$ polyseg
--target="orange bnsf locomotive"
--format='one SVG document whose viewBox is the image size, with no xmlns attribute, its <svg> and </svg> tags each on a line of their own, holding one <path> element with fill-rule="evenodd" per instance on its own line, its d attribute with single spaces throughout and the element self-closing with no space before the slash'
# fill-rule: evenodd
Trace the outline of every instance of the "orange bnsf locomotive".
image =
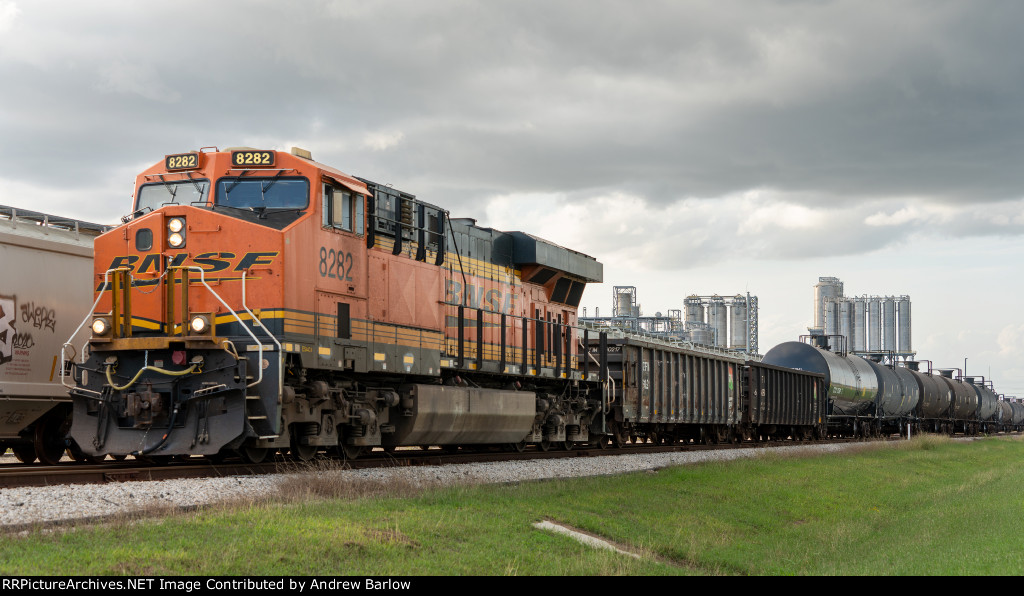
<svg viewBox="0 0 1024 596">
<path fill-rule="evenodd" d="M 170 155 L 137 177 L 132 215 L 93 243 L 96 302 L 88 320 L 93 332 L 66 379 L 75 405 L 70 435 L 86 454 L 162 458 L 197 454 L 215 458 L 238 454 L 255 463 L 280 450 L 305 460 L 322 450 L 336 450 L 350 458 L 373 446 L 502 444 L 547 446 L 589 441 L 591 426 L 606 426 L 596 363 L 585 356 L 586 333 L 576 326 L 576 312 L 586 283 L 602 281 L 602 265 L 591 257 L 520 232 L 507 233 L 481 227 L 388 186 L 357 178 L 316 162 L 303 149 L 284 152 L 239 148 Z"/>
</svg>

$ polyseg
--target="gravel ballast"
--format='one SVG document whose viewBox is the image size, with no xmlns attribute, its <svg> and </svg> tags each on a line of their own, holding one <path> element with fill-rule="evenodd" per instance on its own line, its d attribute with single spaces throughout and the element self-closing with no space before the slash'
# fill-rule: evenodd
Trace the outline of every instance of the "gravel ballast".
<svg viewBox="0 0 1024 596">
<path fill-rule="evenodd" d="M 189 508 L 231 500 L 257 498 L 274 495 L 285 474 L 269 475 L 72 485 L 42 487 L 0 488 L 0 526 L 25 526 L 33 524 L 105 517 L 157 508 Z M 402 482 L 416 486 L 430 486 L 471 483 L 507 483 L 547 479 L 616 474 L 708 461 L 724 461 L 750 457 L 765 452 L 764 447 L 723 450 L 560 458 L 554 459 L 353 470 L 333 470 L 319 473 L 337 474 L 354 481 L 387 483 L 390 479 L 401 478 Z M 776 453 L 835 452 L 851 445 L 824 444 L 777 447 L 772 448 Z"/>
</svg>

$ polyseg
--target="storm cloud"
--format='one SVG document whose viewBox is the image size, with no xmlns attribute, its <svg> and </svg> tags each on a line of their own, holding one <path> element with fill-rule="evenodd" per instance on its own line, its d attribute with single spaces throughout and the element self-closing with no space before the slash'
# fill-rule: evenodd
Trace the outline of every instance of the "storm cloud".
<svg viewBox="0 0 1024 596">
<path fill-rule="evenodd" d="M 308 0 L 296 4 L 268 0 L 158 3 L 0 0 L 0 203 L 110 223 L 129 210 L 133 174 L 168 154 L 212 146 L 305 147 L 320 161 L 354 174 L 395 186 L 485 225 L 535 232 L 603 259 L 613 284 L 697 272 L 710 263 L 821 268 L 821 259 L 870 259 L 887 250 L 913 256 L 921 241 L 942 244 L 967 239 L 974 246 L 1018 241 L 1024 233 L 1024 43 L 1019 33 L 1024 4 L 1008 0 L 664 1 L 386 1 Z M 990 330 L 990 344 L 1017 345 L 1019 322 Z M 807 274 L 805 293 L 817 279 Z"/>
</svg>

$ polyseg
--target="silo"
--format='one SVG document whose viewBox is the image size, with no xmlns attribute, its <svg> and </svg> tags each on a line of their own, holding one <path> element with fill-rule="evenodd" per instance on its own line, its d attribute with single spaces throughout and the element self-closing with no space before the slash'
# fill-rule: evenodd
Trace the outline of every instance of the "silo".
<svg viewBox="0 0 1024 596">
<path fill-rule="evenodd" d="M 712 331 L 707 323 L 694 321 L 692 322 L 687 322 L 686 326 L 690 341 L 695 344 L 706 345 L 713 345 Z"/>
<path fill-rule="evenodd" d="M 638 308 L 634 306 L 636 293 L 636 288 L 632 286 L 617 286 L 613 288 L 614 299 L 613 306 L 613 317 L 636 317 Z"/>
<path fill-rule="evenodd" d="M 704 307 L 700 298 L 696 295 L 692 295 L 684 300 L 685 322 L 688 323 L 705 323 L 705 314 Z"/>
<path fill-rule="evenodd" d="M 880 334 L 881 326 L 881 299 L 878 297 L 870 297 L 868 301 L 868 350 L 874 352 L 881 350 L 881 338 Z"/>
<path fill-rule="evenodd" d="M 840 334 L 839 301 L 837 298 L 828 298 L 823 302 L 824 324 L 825 334 L 830 336 Z"/>
<path fill-rule="evenodd" d="M 853 300 L 853 312 L 852 349 L 859 352 L 866 350 L 867 312 L 867 301 L 862 297 L 858 297 Z"/>
<path fill-rule="evenodd" d="M 896 325 L 895 302 L 893 297 L 889 296 L 884 299 L 883 305 L 882 328 L 882 351 L 896 351 L 897 347 L 896 336 Z"/>
<path fill-rule="evenodd" d="M 911 333 L 911 305 L 909 296 L 901 296 L 897 302 L 898 326 L 898 352 L 912 352 Z"/>
<path fill-rule="evenodd" d="M 845 338 L 843 347 L 847 351 L 851 350 L 852 346 L 853 324 L 853 311 L 852 302 L 843 298 L 838 304 L 839 312 L 839 334 Z"/>
<path fill-rule="evenodd" d="M 838 298 L 843 296 L 843 284 L 838 278 L 832 277 L 819 277 L 819 282 L 814 287 L 814 328 L 820 329 L 824 329 L 826 325 L 825 302 L 832 299 Z"/>
<path fill-rule="evenodd" d="M 748 329 L 748 308 L 746 298 L 741 295 L 737 295 L 732 299 L 730 321 L 730 340 L 729 347 L 733 349 L 744 350 L 747 348 L 747 341 L 749 336 Z"/>
<path fill-rule="evenodd" d="M 727 328 L 728 324 L 728 315 L 726 306 L 724 300 L 719 296 L 715 295 L 710 299 L 708 307 L 708 322 L 714 335 L 714 345 L 720 347 L 725 347 L 728 342 Z"/>
</svg>

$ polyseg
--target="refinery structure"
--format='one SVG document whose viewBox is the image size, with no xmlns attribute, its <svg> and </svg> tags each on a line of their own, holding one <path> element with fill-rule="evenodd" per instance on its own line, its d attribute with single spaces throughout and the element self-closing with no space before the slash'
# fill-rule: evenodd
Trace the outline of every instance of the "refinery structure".
<svg viewBox="0 0 1024 596">
<path fill-rule="evenodd" d="M 812 336 L 827 336 L 833 350 L 853 353 L 860 355 L 881 357 L 893 361 L 898 358 L 908 360 L 914 357 L 911 339 L 911 301 L 908 295 L 845 296 L 843 282 L 834 277 L 819 277 L 818 283 L 814 286 L 813 311 L 813 326 L 807 328 Z"/>
<path fill-rule="evenodd" d="M 595 309 L 594 317 L 587 317 L 585 309 L 580 321 L 592 325 L 612 327 L 635 333 L 646 333 L 668 341 L 681 342 L 756 355 L 758 350 L 757 297 L 749 294 L 731 296 L 709 295 L 705 296 L 691 295 L 684 300 L 682 309 L 668 309 L 665 313 L 657 312 L 652 316 L 644 316 L 638 303 L 636 286 L 614 286 L 613 291 L 612 312 L 610 317 L 601 317 L 599 309 Z"/>
</svg>

